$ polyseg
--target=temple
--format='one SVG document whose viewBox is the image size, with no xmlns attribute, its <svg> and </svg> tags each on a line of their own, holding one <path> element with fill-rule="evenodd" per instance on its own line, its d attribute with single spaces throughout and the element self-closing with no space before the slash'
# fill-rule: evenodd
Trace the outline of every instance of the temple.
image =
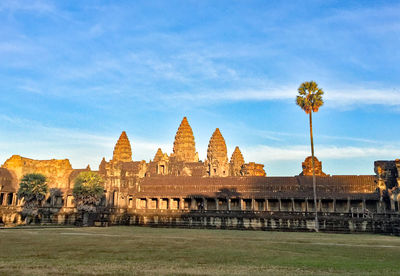
<svg viewBox="0 0 400 276">
<path fill-rule="evenodd" d="M 161 148 L 157 149 L 152 161 L 133 161 L 132 154 L 135 149 L 124 130 L 114 148 L 112 159 L 108 161 L 103 157 L 97 172 L 103 177 L 105 194 L 101 210 L 92 220 L 102 225 L 124 224 L 227 228 L 240 229 L 262 229 L 266 230 L 281 229 L 304 231 L 312 229 L 313 217 L 316 210 L 320 213 L 322 230 L 335 231 L 340 228 L 344 231 L 385 232 L 394 232 L 387 225 L 399 212 L 400 188 L 399 190 L 400 161 L 375 161 L 375 175 L 327 175 L 322 170 L 322 163 L 315 156 L 314 161 L 317 183 L 317 205 L 314 205 L 312 183 L 312 157 L 307 157 L 302 164 L 302 170 L 299 175 L 291 177 L 271 177 L 266 175 L 264 165 L 253 162 L 246 163 L 240 148 L 236 146 L 229 161 L 226 142 L 219 128 L 215 129 L 209 141 L 206 160 L 199 160 L 193 132 L 188 120 L 185 116 L 177 129 L 173 146 L 173 152 L 168 155 Z M 16 225 L 25 223 L 20 213 L 23 203 L 17 196 L 20 179 L 27 173 L 41 173 L 47 177 L 49 188 L 59 192 L 50 194 L 41 208 L 47 210 L 42 217 L 42 222 L 62 224 L 77 224 L 81 218 L 75 207 L 72 192 L 75 179 L 80 172 L 92 170 L 89 166 L 84 169 L 73 169 L 68 160 L 34 160 L 15 155 L 4 163 L 0 169 L 0 224 Z"/>
</svg>

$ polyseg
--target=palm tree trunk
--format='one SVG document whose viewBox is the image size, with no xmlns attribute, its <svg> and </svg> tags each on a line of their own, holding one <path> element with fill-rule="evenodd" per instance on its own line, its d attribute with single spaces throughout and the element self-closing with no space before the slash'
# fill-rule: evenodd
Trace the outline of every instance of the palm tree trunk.
<svg viewBox="0 0 400 276">
<path fill-rule="evenodd" d="M 315 231 L 318 232 L 319 230 L 318 218 L 317 203 L 316 184 L 315 168 L 314 153 L 313 133 L 312 128 L 312 112 L 311 110 L 309 114 L 310 126 L 310 130 L 311 148 L 312 161 L 313 179 L 313 190 L 314 198 L 315 216 Z"/>
</svg>

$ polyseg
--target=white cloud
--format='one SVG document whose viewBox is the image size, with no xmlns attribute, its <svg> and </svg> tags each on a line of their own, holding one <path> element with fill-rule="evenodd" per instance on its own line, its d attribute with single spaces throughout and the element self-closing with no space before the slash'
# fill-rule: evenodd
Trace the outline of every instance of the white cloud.
<svg viewBox="0 0 400 276">
<path fill-rule="evenodd" d="M 24 136 L 19 133 L 8 132 L 8 137 L 0 137 L 0 163 L 3 164 L 11 155 L 16 154 L 35 159 L 63 159 L 68 158 L 74 168 L 83 168 L 89 163 L 94 170 L 98 166 L 103 156 L 108 160 L 112 158 L 113 149 L 119 137 L 120 133 L 107 135 L 100 135 L 95 133 L 91 133 L 76 129 L 59 128 L 46 126 L 38 122 L 4 115 L 0 115 L 0 121 L 4 121 L 12 124 L 23 130 Z M 133 153 L 134 160 L 144 160 L 148 161 L 153 158 L 158 148 L 162 148 L 163 152 L 172 153 L 172 142 L 168 143 L 157 141 L 150 141 L 143 138 L 129 135 Z"/>
<path fill-rule="evenodd" d="M 365 158 L 369 157 L 377 159 L 392 159 L 399 155 L 400 155 L 400 147 L 354 147 L 346 146 L 342 147 L 332 146 L 316 146 L 315 156 L 321 160 L 337 160 L 348 159 Z M 251 160 L 262 163 L 272 161 L 281 161 L 302 160 L 311 155 L 310 150 L 310 146 L 301 145 L 273 147 L 262 145 L 251 147 L 243 147 L 243 152 L 245 156 L 246 160 Z"/>
<path fill-rule="evenodd" d="M 36 159 L 61 159 L 68 158 L 74 168 L 83 168 L 89 163 L 93 170 L 97 168 L 103 156 L 108 160 L 112 158 L 113 149 L 119 137 L 119 133 L 113 133 L 109 135 L 100 135 L 79 130 L 49 127 L 36 122 L 2 115 L 0 120 L 16 125 L 29 135 L 27 137 L 18 133 L 9 132 L 8 137 L 0 140 L 0 162 L 2 163 L 13 154 L 19 154 L 26 157 Z M 266 164 L 266 169 L 270 170 L 277 175 L 286 175 L 297 172 L 299 162 L 303 161 L 310 153 L 309 145 L 270 146 L 260 145 L 256 146 L 240 146 L 246 162 L 254 162 Z M 392 144 L 389 146 L 383 146 L 372 143 L 366 146 L 345 146 L 341 147 L 330 145 L 316 145 L 316 156 L 322 161 L 333 161 L 336 165 L 331 171 L 337 171 L 336 167 L 340 167 L 343 162 L 349 163 L 361 161 L 368 164 L 374 160 L 385 159 L 396 159 L 400 151 L 400 144 L 383 142 L 382 145 Z M 172 152 L 173 140 L 151 140 L 136 136 L 129 135 L 133 153 L 133 160 L 144 160 L 148 161 L 153 158 L 158 148 L 169 154 Z M 207 145 L 205 141 L 197 141 L 197 148 L 201 160 L 206 159 Z M 229 147 L 228 152 L 228 158 L 233 153 L 233 147 Z M 282 162 L 287 165 L 282 169 Z"/>
<path fill-rule="evenodd" d="M 344 105 L 351 105 L 355 104 L 359 105 L 364 104 L 370 105 L 371 104 L 379 104 L 384 105 L 395 106 L 400 105 L 400 89 L 381 89 L 383 90 L 375 89 L 369 89 L 355 88 L 357 89 L 335 90 L 329 91 L 328 89 L 326 93 L 325 92 L 327 101 L 330 101 L 334 103 L 338 103 Z"/>
<path fill-rule="evenodd" d="M 277 100 L 290 101 L 294 102 L 297 92 L 297 86 L 286 86 L 281 88 L 231 90 L 206 92 L 202 93 L 177 93 L 170 95 L 165 95 L 164 100 L 169 101 L 173 101 L 176 105 L 180 100 L 187 103 L 188 101 L 197 104 L 208 104 L 212 102 L 216 103 L 229 101 L 233 102 L 248 101 L 272 101 Z M 396 88 L 390 89 L 365 89 L 361 87 L 354 88 L 338 89 L 326 87 L 325 89 L 324 100 L 327 105 L 345 106 L 362 105 L 372 105 L 374 104 L 392 106 L 400 106 L 400 89 Z"/>
</svg>

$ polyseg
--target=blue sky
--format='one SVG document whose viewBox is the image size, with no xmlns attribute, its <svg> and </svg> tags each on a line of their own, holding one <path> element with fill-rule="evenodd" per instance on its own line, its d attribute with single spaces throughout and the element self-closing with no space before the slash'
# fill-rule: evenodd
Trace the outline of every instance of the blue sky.
<svg viewBox="0 0 400 276">
<path fill-rule="evenodd" d="M 194 132 L 200 158 L 205 159 L 208 142 L 215 128 L 219 127 L 227 143 L 229 156 L 238 144 L 246 160 L 265 164 L 266 175 L 295 175 L 301 171 L 301 162 L 310 154 L 308 118 L 294 102 L 298 87 L 303 81 L 315 80 L 325 91 L 325 104 L 314 117 L 315 150 L 317 156 L 323 163 L 323 170 L 329 174 L 373 174 L 373 160 L 400 158 L 400 77 L 400 3 L 395 1 L 143 1 L 10 1 L 0 1 L 0 164 L 13 154 L 38 159 L 69 158 L 74 168 L 84 167 L 89 164 L 96 169 L 103 156 L 111 160 L 113 147 L 122 130 L 126 130 L 131 141 L 135 160 L 151 160 L 159 146 L 170 154 L 177 128 L 183 116 L 187 116 Z"/>
</svg>

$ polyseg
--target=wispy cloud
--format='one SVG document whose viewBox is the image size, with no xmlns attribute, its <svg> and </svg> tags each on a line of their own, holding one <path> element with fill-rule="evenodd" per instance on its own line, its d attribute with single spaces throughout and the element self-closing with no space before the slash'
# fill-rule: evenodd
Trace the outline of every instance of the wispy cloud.
<svg viewBox="0 0 400 276">
<path fill-rule="evenodd" d="M 342 147 L 321 145 L 316 148 L 316 156 L 321 160 L 333 160 L 354 159 L 361 158 L 390 159 L 394 159 L 400 152 L 400 146 L 396 147 L 387 146 L 377 147 L 354 147 L 346 146 Z M 305 145 L 281 146 L 273 147 L 262 145 L 251 147 L 243 147 L 243 151 L 245 154 L 246 160 L 259 160 L 259 162 L 280 161 L 303 160 L 310 155 L 310 147 Z"/>
<path fill-rule="evenodd" d="M 400 87 L 389 89 L 367 89 L 359 88 L 339 90 L 334 90 L 326 93 L 326 97 L 327 101 L 331 101 L 334 103 L 338 103 L 344 105 L 357 105 L 368 104 L 366 105 L 376 104 L 392 106 L 396 106 L 400 105 Z"/>
<path fill-rule="evenodd" d="M 382 144 L 382 141 L 375 140 L 363 138 L 357 137 L 340 136 L 324 135 L 319 135 L 320 138 L 323 138 L 331 140 L 339 140 L 344 141 L 342 140 L 351 141 L 364 143 L 377 144 Z M 388 144 L 388 142 L 385 143 Z"/>
<path fill-rule="evenodd" d="M 172 102 L 179 103 L 179 101 L 190 102 L 198 104 L 206 104 L 224 102 L 257 101 L 294 101 L 297 93 L 297 86 L 286 87 L 286 86 L 281 88 L 275 88 L 255 90 L 251 89 L 218 91 L 193 93 L 174 93 L 171 95 L 164 95 L 164 100 Z M 325 91 L 324 99 L 327 105 L 351 106 L 370 105 L 375 105 L 400 106 L 400 88 L 386 89 L 371 89 L 359 87 L 352 89 L 331 89 L 328 87 L 324 89 Z"/>
<path fill-rule="evenodd" d="M 54 12 L 55 8 L 52 4 L 47 1 L 37 0 L 5 0 L 0 3 L 0 11 L 9 11 L 13 12 L 20 11 L 26 11 L 42 13 Z"/>
<path fill-rule="evenodd" d="M 69 158 L 74 168 L 81 168 L 89 164 L 96 170 L 103 156 L 108 160 L 112 158 L 113 149 L 120 133 L 101 134 L 74 129 L 45 126 L 39 122 L 1 115 L 0 120 L 6 123 L 16 125 L 19 129 L 23 129 L 23 133 L 28 133 L 28 136 L 22 137 L 20 132 L 8 132 L 9 136 L 0 138 L 0 162 L 2 163 L 13 154 L 19 154 L 26 157 L 37 159 L 50 159 L 55 158 L 60 159 Z M 286 175 L 297 172 L 301 163 L 310 153 L 309 145 L 296 144 L 288 145 L 283 144 L 272 146 L 261 145 L 253 146 L 240 146 L 246 162 L 254 161 L 265 165 L 268 172 L 272 172 L 276 175 Z M 372 168 L 374 160 L 383 159 L 395 159 L 400 151 L 400 144 L 384 142 L 376 146 L 372 141 L 362 141 L 371 143 L 371 145 L 361 146 L 349 146 L 317 145 L 316 150 L 316 156 L 322 161 L 331 161 L 351 164 L 352 160 L 364 160 L 367 167 Z M 132 148 L 134 160 L 151 160 L 159 147 L 169 155 L 172 151 L 172 141 L 148 139 L 128 133 Z M 206 159 L 207 146 L 206 141 L 197 141 L 197 149 L 202 160 Z M 332 137 L 333 139 L 354 139 L 351 137 Z M 228 151 L 229 158 L 234 148 L 229 146 Z M 284 137 L 287 133 L 281 133 Z"/>
<path fill-rule="evenodd" d="M 9 53 L 7 54 L 13 53 L 24 52 L 26 51 L 26 47 L 21 43 L 17 42 L 13 42 L 7 41 L 8 42 L 4 42 L 0 43 L 0 53 Z"/>
<path fill-rule="evenodd" d="M 23 129 L 23 133 L 28 133 L 28 136 L 21 137 L 19 132 L 9 132 L 9 137 L 4 136 L 0 138 L 0 162 L 3 163 L 7 158 L 13 154 L 19 154 L 29 158 L 42 159 L 60 158 L 59 159 L 69 158 L 74 168 L 80 168 L 90 164 L 92 168 L 96 168 L 100 162 L 103 156 L 111 160 L 113 149 L 119 137 L 119 133 L 106 135 L 102 135 L 81 130 L 48 126 L 36 121 L 13 117 L 5 115 L 0 115 L 0 120 L 12 124 L 20 129 Z M 166 143 L 162 141 L 153 141 L 139 137 L 129 135 L 133 152 L 134 160 L 149 160 L 153 158 L 159 146 L 165 152 L 170 153 L 172 150 L 172 143 Z"/>
<path fill-rule="evenodd" d="M 318 19 L 324 22 L 332 24 L 336 22 L 340 22 L 346 24 L 350 24 L 356 28 L 359 32 L 366 31 L 381 35 L 387 33 L 391 33 L 394 31 L 400 32 L 399 24 L 392 24 L 394 20 L 398 19 L 398 15 L 400 12 L 400 4 L 397 2 L 388 3 L 381 3 L 384 5 L 379 5 L 379 9 L 377 6 L 371 7 L 366 6 L 355 9 L 346 9 L 338 10 L 335 12 L 324 18 Z M 378 20 L 381 24 L 375 24 Z M 368 18 L 368 20 L 364 19 Z"/>
</svg>

